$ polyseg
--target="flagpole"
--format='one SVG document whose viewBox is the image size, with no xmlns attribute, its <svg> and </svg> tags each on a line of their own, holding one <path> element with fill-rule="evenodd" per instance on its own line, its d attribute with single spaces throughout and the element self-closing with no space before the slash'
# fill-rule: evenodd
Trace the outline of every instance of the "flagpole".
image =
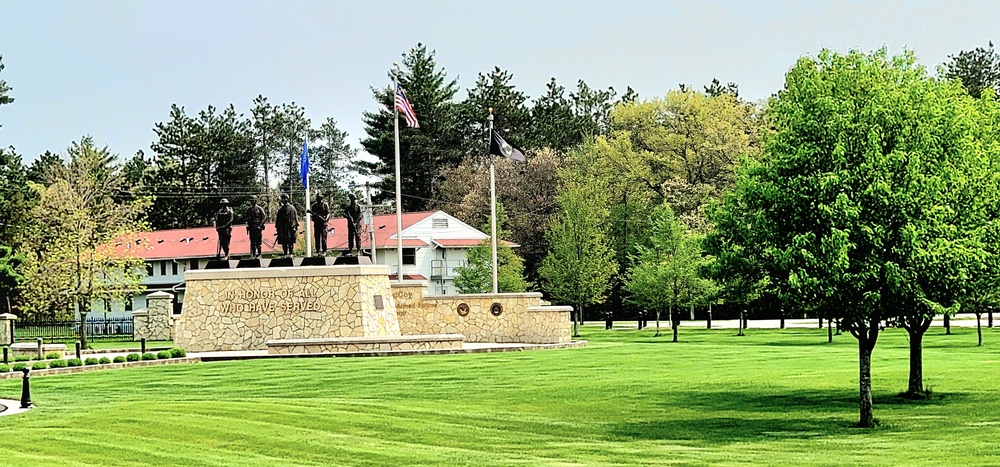
<svg viewBox="0 0 1000 467">
<path fill-rule="evenodd" d="M 488 117 L 489 131 L 487 151 L 490 162 L 491 204 L 490 202 L 491 214 L 491 238 L 492 268 L 492 294 L 498 294 L 498 271 L 497 248 L 496 204 L 495 169 L 494 158 L 489 149 L 493 136 L 493 125 L 494 119 L 492 106 L 490 107 Z"/>
<path fill-rule="evenodd" d="M 305 183 L 305 192 L 306 216 L 305 228 L 307 252 L 307 257 L 313 256 L 312 243 L 311 219 L 312 215 L 308 212 L 311 208 L 310 195 L 310 172 L 306 172 Z"/>
<path fill-rule="evenodd" d="M 395 154 L 395 186 L 396 218 L 397 254 L 397 281 L 403 281 L 403 262 L 401 208 L 401 181 L 399 131 L 398 120 L 398 110 L 393 103 L 394 114 Z M 393 61 L 393 66 L 395 70 L 393 74 L 393 81 L 394 85 L 392 90 L 393 100 L 395 100 L 395 95 L 398 91 L 398 75 L 399 71 L 397 63 Z"/>
</svg>

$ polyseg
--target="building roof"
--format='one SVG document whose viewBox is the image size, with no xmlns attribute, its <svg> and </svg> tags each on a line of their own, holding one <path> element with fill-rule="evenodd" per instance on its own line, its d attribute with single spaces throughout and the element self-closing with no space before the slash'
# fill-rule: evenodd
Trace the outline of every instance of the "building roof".
<svg viewBox="0 0 1000 467">
<path fill-rule="evenodd" d="M 162 230 L 139 233 L 138 238 L 145 240 L 137 243 L 127 242 L 115 246 L 118 251 L 134 251 L 144 260 L 207 258 L 217 257 L 218 235 L 213 227 L 194 228 Z M 477 245 L 484 238 L 437 238 L 433 232 L 429 233 L 427 229 L 417 228 L 407 231 L 418 224 L 427 226 L 431 217 L 453 219 L 459 229 L 457 233 L 453 230 L 444 235 L 459 235 L 466 237 L 473 235 L 486 235 L 441 211 L 402 213 L 403 247 L 426 247 L 431 246 L 453 248 Z M 374 215 L 375 244 L 377 249 L 393 249 L 397 246 L 395 214 Z M 330 218 L 327 245 L 329 250 L 347 250 L 347 218 Z M 230 256 L 247 256 L 250 251 L 249 238 L 245 224 L 234 225 L 230 242 Z M 281 253 L 281 246 L 275 244 L 275 231 L 273 223 L 267 223 L 263 235 L 263 254 Z M 371 241 L 365 225 L 361 233 L 361 243 L 367 248 Z M 300 219 L 298 234 L 301 238 L 305 234 L 305 221 Z"/>
</svg>

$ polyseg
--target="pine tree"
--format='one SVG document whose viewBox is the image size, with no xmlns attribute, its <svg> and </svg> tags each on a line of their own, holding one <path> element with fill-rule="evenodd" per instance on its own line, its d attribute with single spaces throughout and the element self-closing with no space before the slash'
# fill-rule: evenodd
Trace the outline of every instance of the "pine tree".
<svg viewBox="0 0 1000 467">
<path fill-rule="evenodd" d="M 416 113 L 421 128 L 409 128 L 400 115 L 400 164 L 402 199 L 402 209 L 407 212 L 426 210 L 429 203 L 436 195 L 441 179 L 439 174 L 442 168 L 455 166 L 461 161 L 456 106 L 453 99 L 458 89 L 457 80 L 449 80 L 444 69 L 437 66 L 434 53 L 421 43 L 404 55 L 398 79 Z M 394 90 L 390 86 L 372 89 L 374 97 L 381 107 L 377 112 L 364 112 L 363 118 L 367 137 L 361 141 L 363 148 L 379 160 L 374 163 L 362 164 L 365 173 L 381 177 L 375 186 L 378 191 L 373 198 L 377 202 L 393 199 L 395 195 Z"/>
</svg>

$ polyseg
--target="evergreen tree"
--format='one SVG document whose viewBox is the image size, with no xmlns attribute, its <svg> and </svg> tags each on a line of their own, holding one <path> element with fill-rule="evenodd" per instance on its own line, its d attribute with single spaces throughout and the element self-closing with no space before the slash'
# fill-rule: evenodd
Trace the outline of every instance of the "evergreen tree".
<svg viewBox="0 0 1000 467">
<path fill-rule="evenodd" d="M 944 65 L 944 76 L 949 79 L 955 79 L 961 82 L 966 91 L 975 98 L 980 98 L 984 89 L 992 89 L 994 94 L 1000 93 L 1000 56 L 994 49 L 993 43 L 989 42 L 988 48 L 979 47 L 970 51 L 962 51 L 956 55 L 950 55 L 948 60 Z"/>
<path fill-rule="evenodd" d="M 479 74 L 475 86 L 468 90 L 467 98 L 461 103 L 460 124 L 463 131 L 463 146 L 465 155 L 484 155 L 488 149 L 488 122 L 489 108 L 493 109 L 494 120 L 493 127 L 511 144 L 518 147 L 527 147 L 532 140 L 531 113 L 526 104 L 527 96 L 512 85 L 513 74 L 496 66 L 489 74 Z"/>
<path fill-rule="evenodd" d="M 462 159 L 456 107 L 453 99 L 458 89 L 457 80 L 449 80 L 444 69 L 437 66 L 434 51 L 430 51 L 422 44 L 418 44 L 404 56 L 398 78 L 418 118 L 421 128 L 409 128 L 400 115 L 399 120 L 400 139 L 401 207 L 404 211 L 419 211 L 427 209 L 430 201 L 435 198 L 441 182 L 440 169 L 457 165 Z M 378 190 L 373 199 L 377 203 L 395 198 L 394 91 L 390 86 L 371 89 L 380 107 L 376 112 L 364 112 L 363 118 L 367 137 L 361 141 L 363 148 L 378 159 L 375 163 L 359 164 L 365 174 L 375 175 L 380 178 L 374 187 Z M 388 79 L 392 82 L 392 71 Z"/>
</svg>

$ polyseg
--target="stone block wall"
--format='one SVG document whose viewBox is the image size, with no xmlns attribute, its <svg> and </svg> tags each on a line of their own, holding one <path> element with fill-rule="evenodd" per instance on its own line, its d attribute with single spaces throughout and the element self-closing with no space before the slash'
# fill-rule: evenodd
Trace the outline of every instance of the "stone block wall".
<svg viewBox="0 0 1000 467">
<path fill-rule="evenodd" d="M 133 312 L 134 322 L 134 340 L 138 341 L 144 338 L 148 341 L 157 340 L 172 340 L 172 334 L 171 319 L 173 294 L 161 291 L 147 295 L 147 309 Z"/>
<path fill-rule="evenodd" d="M 175 320 L 175 344 L 190 351 L 245 350 L 264 350 L 268 340 L 352 337 L 375 337 L 400 336 L 400 329 L 396 317 L 394 300 L 388 279 L 389 267 L 382 265 L 354 265 L 350 266 L 314 266 L 306 267 L 218 270 L 194 270 L 185 272 L 186 292 L 182 315 Z"/>
<path fill-rule="evenodd" d="M 379 352 L 462 349 L 463 335 L 436 335 L 434 336 L 406 336 L 382 338 L 345 338 L 323 339 L 299 339 L 272 341 L 268 341 L 268 355 L 279 355 L 328 354 L 350 352 Z"/>
<path fill-rule="evenodd" d="M 572 341 L 570 313 L 573 307 L 542 305 L 541 293 L 475 294 L 427 296 L 427 283 L 415 281 L 393 282 L 392 289 L 395 298 L 400 329 L 403 335 L 433 334 L 462 334 L 466 342 L 479 343 L 533 343 L 540 344 L 565 343 Z M 494 303 L 499 304 L 499 308 L 493 309 Z"/>
</svg>

